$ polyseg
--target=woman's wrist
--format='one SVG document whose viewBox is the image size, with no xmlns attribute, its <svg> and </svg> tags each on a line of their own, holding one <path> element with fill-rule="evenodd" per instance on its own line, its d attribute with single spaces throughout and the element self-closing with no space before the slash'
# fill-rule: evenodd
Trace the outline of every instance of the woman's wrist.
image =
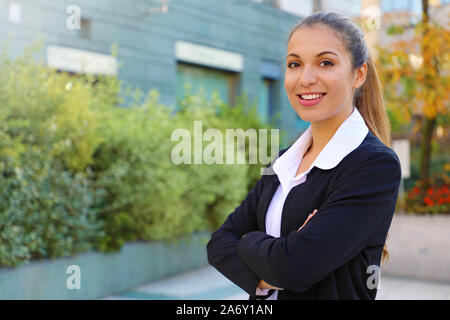
<svg viewBox="0 0 450 320">
<path fill-rule="evenodd" d="M 270 286 L 268 283 L 263 280 L 259 280 L 261 281 L 259 282 L 257 287 L 261 289 L 275 289 L 275 287 Z"/>
<path fill-rule="evenodd" d="M 264 284 L 263 280 L 260 280 L 257 285 L 257 288 L 262 289 L 267 289 L 264 285 Z"/>
</svg>

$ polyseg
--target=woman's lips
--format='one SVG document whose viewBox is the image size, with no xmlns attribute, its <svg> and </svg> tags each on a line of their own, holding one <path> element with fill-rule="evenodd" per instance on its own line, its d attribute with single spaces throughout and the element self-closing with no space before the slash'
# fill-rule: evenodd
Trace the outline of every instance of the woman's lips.
<svg viewBox="0 0 450 320">
<path fill-rule="evenodd" d="M 319 103 L 323 98 L 326 94 L 327 93 L 323 93 L 320 97 L 316 99 L 306 100 L 307 99 L 302 99 L 300 95 L 297 95 L 299 102 L 304 106 L 313 106 Z"/>
</svg>

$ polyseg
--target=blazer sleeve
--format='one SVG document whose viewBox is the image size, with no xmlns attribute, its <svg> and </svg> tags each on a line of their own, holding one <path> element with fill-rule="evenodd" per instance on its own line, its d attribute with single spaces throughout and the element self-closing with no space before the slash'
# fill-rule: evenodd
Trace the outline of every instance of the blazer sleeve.
<svg viewBox="0 0 450 320">
<path fill-rule="evenodd" d="M 395 208 L 401 176 L 400 162 L 394 152 L 377 152 L 364 160 L 352 165 L 339 175 L 330 186 L 330 190 L 316 214 L 300 231 L 291 231 L 287 237 L 276 238 L 259 231 L 250 232 L 244 238 L 239 240 L 237 251 L 240 256 L 260 278 L 272 285 L 294 292 L 301 292 L 306 290 L 357 255 L 366 246 L 366 242 L 372 231 L 386 218 L 392 219 Z"/>
</svg>

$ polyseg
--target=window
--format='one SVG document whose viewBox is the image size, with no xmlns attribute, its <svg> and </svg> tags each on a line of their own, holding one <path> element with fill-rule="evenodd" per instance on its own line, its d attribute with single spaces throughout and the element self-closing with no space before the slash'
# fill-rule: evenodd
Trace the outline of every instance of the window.
<svg viewBox="0 0 450 320">
<path fill-rule="evenodd" d="M 264 122 L 273 124 L 276 120 L 275 118 L 277 110 L 276 103 L 276 87 L 277 81 L 272 79 L 262 78 L 259 95 L 258 112 L 260 116 Z"/>
<path fill-rule="evenodd" d="M 381 4 L 382 6 L 382 11 L 385 13 L 392 13 L 401 12 L 406 14 L 405 18 L 407 19 L 410 25 L 414 25 L 421 20 L 422 6 L 421 0 L 382 0 Z"/>
<path fill-rule="evenodd" d="M 422 2 L 419 0 L 382 0 L 381 4 L 382 10 L 383 12 L 404 11 L 409 11 L 413 12 L 418 6 Z"/>
<path fill-rule="evenodd" d="M 190 91 L 193 94 L 201 94 L 202 90 L 206 95 L 207 100 L 212 99 L 213 94 L 216 93 L 220 100 L 232 106 L 234 105 L 239 83 L 239 73 L 232 72 L 188 63 L 183 63 L 179 62 L 177 66 L 176 83 L 176 94 L 177 100 L 181 100 L 185 97 L 186 91 Z"/>
</svg>

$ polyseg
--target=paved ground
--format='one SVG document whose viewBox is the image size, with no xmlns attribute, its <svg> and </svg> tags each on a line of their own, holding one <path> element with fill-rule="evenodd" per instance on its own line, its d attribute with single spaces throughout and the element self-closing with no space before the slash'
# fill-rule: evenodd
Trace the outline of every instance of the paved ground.
<svg viewBox="0 0 450 320">
<path fill-rule="evenodd" d="M 248 294 L 235 285 L 211 266 L 207 266 L 201 268 L 177 275 L 161 280 L 143 285 L 115 295 L 105 297 L 102 299 L 128 299 L 175 300 L 248 300 Z M 426 281 L 404 278 L 386 276 L 382 274 L 380 284 L 380 288 L 377 295 L 377 300 L 426 300 L 430 299 L 439 300 L 450 300 L 450 283 Z"/>
</svg>

